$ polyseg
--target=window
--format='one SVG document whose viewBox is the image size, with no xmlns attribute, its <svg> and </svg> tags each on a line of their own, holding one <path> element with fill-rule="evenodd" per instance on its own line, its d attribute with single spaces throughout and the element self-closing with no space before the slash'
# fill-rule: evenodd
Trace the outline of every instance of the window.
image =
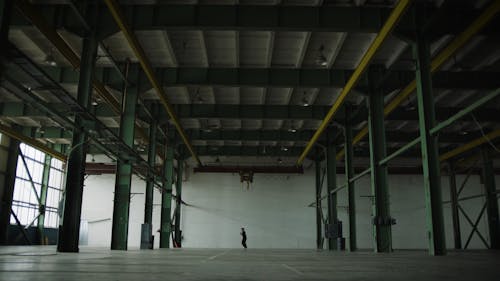
<svg viewBox="0 0 500 281">
<path fill-rule="evenodd" d="M 20 144 L 20 150 L 23 155 L 19 155 L 17 167 L 12 209 L 22 225 L 37 226 L 39 217 L 39 199 L 42 194 L 42 187 L 46 154 L 25 144 Z M 44 188 L 46 191 L 45 214 L 44 227 L 50 227 L 55 228 L 58 224 L 58 207 L 62 192 L 63 163 L 56 159 L 51 159 L 50 165 L 47 166 L 46 174 L 48 177 L 48 185 Z M 16 224 L 15 216 L 11 214 L 11 223 Z"/>
</svg>

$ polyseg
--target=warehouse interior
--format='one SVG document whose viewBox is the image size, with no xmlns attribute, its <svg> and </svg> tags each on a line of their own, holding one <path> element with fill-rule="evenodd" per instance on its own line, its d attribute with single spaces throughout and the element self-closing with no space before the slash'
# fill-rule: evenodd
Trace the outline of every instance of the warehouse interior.
<svg viewBox="0 0 500 281">
<path fill-rule="evenodd" d="M 177 280 L 414 280 L 472 279 L 497 280 L 500 243 L 499 196 L 500 166 L 500 0 L 84 0 L 0 0 L 0 280 L 87 280 L 92 277 L 101 280 L 163 280 L 167 275 Z M 248 249 L 242 247 L 242 227 L 248 237 Z"/>
</svg>

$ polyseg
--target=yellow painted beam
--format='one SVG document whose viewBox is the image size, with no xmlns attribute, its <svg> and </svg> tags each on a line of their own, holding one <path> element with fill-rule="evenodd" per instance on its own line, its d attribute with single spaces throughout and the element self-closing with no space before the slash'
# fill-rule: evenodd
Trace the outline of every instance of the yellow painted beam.
<svg viewBox="0 0 500 281">
<path fill-rule="evenodd" d="M 145 73 L 156 92 L 162 104 L 165 108 L 168 114 L 172 120 L 181 138 L 193 157 L 201 166 L 202 164 L 199 158 L 196 154 L 172 106 L 168 101 L 164 90 L 162 86 L 158 81 L 154 73 L 154 71 L 144 51 L 137 38 L 133 33 L 130 27 L 125 20 L 125 18 L 118 4 L 115 0 L 104 0 L 109 10 L 118 26 L 124 35 L 139 61 Z"/>
<path fill-rule="evenodd" d="M 33 147 L 55 158 L 64 162 L 66 162 L 66 155 L 55 150 L 51 148 L 50 148 L 41 142 L 26 136 L 9 127 L 2 124 L 0 124 L 0 132 L 10 137 L 11 138 L 16 139 Z"/>
<path fill-rule="evenodd" d="M 431 63 L 431 74 L 437 70 L 451 57 L 456 53 L 456 51 L 462 47 L 476 34 L 491 21 L 500 10 L 500 0 L 495 0 L 491 5 L 484 9 L 483 13 L 469 26 L 461 33 L 455 37 L 453 41 L 434 58 Z M 391 113 L 415 91 L 416 87 L 416 80 L 413 80 L 396 96 L 384 107 L 384 115 L 386 116 Z M 355 144 L 362 140 L 368 133 L 368 129 L 366 126 L 353 138 L 353 144 Z M 337 153 L 337 160 L 341 159 L 345 152 L 343 149 Z"/>
<path fill-rule="evenodd" d="M 326 129 L 333 118 L 344 102 L 347 96 L 357 83 L 362 75 L 369 65 L 372 59 L 389 34 L 399 21 L 401 17 L 407 9 L 412 1 L 410 0 L 400 0 L 393 10 L 382 28 L 364 55 L 359 65 L 349 79 L 345 86 L 318 128 L 300 156 L 296 165 L 300 165 L 321 135 Z"/>
<path fill-rule="evenodd" d="M 439 160 L 442 162 L 468 151 L 488 142 L 500 137 L 500 129 L 498 129 L 482 137 L 476 139 L 457 148 L 440 155 Z"/>
</svg>

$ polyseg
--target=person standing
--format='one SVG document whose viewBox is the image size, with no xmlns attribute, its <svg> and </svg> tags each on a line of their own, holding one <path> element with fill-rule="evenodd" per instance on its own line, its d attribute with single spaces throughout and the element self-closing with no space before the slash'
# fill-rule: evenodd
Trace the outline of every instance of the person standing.
<svg viewBox="0 0 500 281">
<path fill-rule="evenodd" d="M 247 237 L 246 233 L 244 228 L 242 226 L 240 234 L 242 237 L 242 242 L 241 242 L 243 247 L 246 249 L 247 247 L 246 243 Z"/>
</svg>

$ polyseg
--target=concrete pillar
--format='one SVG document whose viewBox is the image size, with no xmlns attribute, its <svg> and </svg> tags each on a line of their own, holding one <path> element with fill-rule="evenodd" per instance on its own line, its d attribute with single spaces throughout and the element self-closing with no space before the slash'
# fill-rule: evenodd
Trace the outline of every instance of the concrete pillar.
<svg viewBox="0 0 500 281">
<path fill-rule="evenodd" d="M 19 151 L 19 141 L 14 139 L 4 136 L 2 137 L 8 139 L 9 143 L 7 153 L 3 151 L 2 152 L 4 159 L 0 159 L 0 161 L 5 161 L 5 172 L 0 178 L 3 178 L 0 182 L 0 245 L 6 245 L 8 239 L 7 234 L 10 223 L 11 210 L 15 183 L 16 177 L 17 166 Z M 0 149 L 4 149 L 3 147 Z"/>
<path fill-rule="evenodd" d="M 428 40 L 417 31 L 416 40 L 412 45 L 413 49 L 413 55 L 416 62 L 416 80 L 419 122 L 419 126 L 421 141 L 422 164 L 423 168 L 425 198 L 427 225 L 427 236 L 429 240 L 429 253 L 432 255 L 445 255 L 446 251 L 442 202 L 438 142 L 437 135 L 430 135 L 430 130 L 436 125 L 434 103 L 434 96 L 432 90 L 432 83 L 430 67 L 430 46 Z"/>
<path fill-rule="evenodd" d="M 130 204 L 130 199 L 132 172 L 132 163 L 121 159 L 117 160 L 114 200 L 111 245 L 111 250 L 127 250 L 129 220 Z M 135 120 L 138 94 L 139 90 L 138 71 L 136 67 L 130 76 L 135 78 L 136 83 L 128 87 L 124 92 L 122 102 L 122 111 L 120 125 L 120 137 L 126 145 L 133 148 L 134 144 L 135 130 Z"/>
<path fill-rule="evenodd" d="M 352 110 L 350 105 L 346 103 L 345 110 L 345 122 L 344 126 L 345 148 L 345 176 L 347 188 L 348 196 L 348 208 L 349 230 L 349 251 L 357 251 L 356 225 L 355 188 L 355 183 L 348 180 L 354 177 L 353 160 L 354 156 L 353 149 L 353 131 L 352 126 L 350 120 L 351 110 Z"/>
<path fill-rule="evenodd" d="M 384 97 L 381 91 L 373 87 L 377 82 L 380 75 L 377 70 L 371 69 L 369 75 L 372 87 L 370 95 L 368 99 L 369 103 L 369 131 L 370 153 L 371 177 L 371 184 L 373 200 L 372 201 L 372 206 L 374 245 L 375 252 L 392 252 L 392 236 L 390 208 L 390 202 L 388 182 L 387 178 L 388 174 L 386 165 L 379 165 L 379 161 L 386 157 L 386 144 L 384 118 Z"/>
<path fill-rule="evenodd" d="M 494 169 L 493 168 L 493 162 L 490 156 L 490 152 L 488 147 L 482 147 L 481 151 L 483 162 L 483 180 L 485 189 L 486 197 L 487 216 L 488 222 L 490 242 L 490 249 L 500 249 L 500 228 L 499 211 L 497 195 Z"/>
<path fill-rule="evenodd" d="M 338 223 L 337 206 L 337 193 L 331 194 L 331 191 L 336 188 L 336 147 L 334 143 L 334 139 L 333 135 L 332 128 L 329 128 L 327 135 L 326 157 L 327 171 L 327 192 L 328 214 L 328 224 L 332 227 Z M 337 250 L 337 239 L 332 237 L 328 239 L 328 250 Z"/>
<path fill-rule="evenodd" d="M 174 148 L 167 143 L 166 148 L 166 152 L 164 164 L 164 183 L 162 191 L 161 214 L 160 237 L 160 248 L 170 248 L 171 221 L 171 210 L 172 192 L 172 188 L 174 176 L 173 157 L 174 159 Z"/>
<path fill-rule="evenodd" d="M 61 252 L 78 252 L 82 199 L 88 138 L 87 134 L 74 129 L 73 134 L 71 147 L 66 165 L 66 169 L 63 216 L 60 221 L 57 251 Z M 97 53 L 97 47 L 98 43 L 94 32 L 84 37 L 79 80 L 77 95 L 77 101 L 82 106 L 88 108 L 91 100 L 93 72 Z M 75 115 L 75 126 L 84 127 L 84 121 L 79 115 Z"/>
</svg>

